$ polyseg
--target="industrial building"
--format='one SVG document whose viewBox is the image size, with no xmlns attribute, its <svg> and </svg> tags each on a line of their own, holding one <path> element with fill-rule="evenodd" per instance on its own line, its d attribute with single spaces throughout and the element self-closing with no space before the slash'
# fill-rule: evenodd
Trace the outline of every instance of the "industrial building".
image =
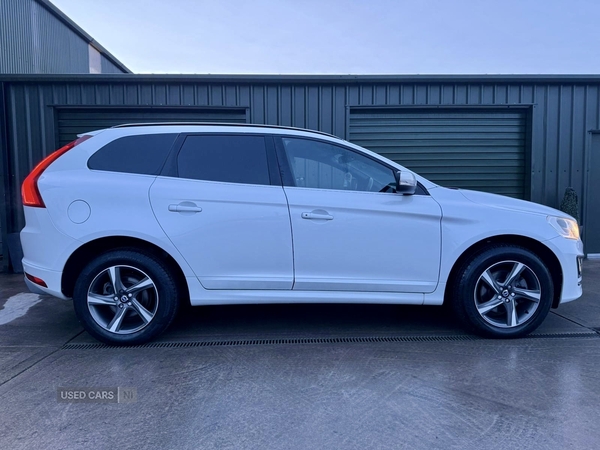
<svg viewBox="0 0 600 450">
<path fill-rule="evenodd" d="M 88 34 L 50 2 L 46 0 L 0 0 L 0 74 L 99 73 L 130 73 L 130 70 L 126 67 Z"/>
<path fill-rule="evenodd" d="M 1 0 L 0 11 L 0 215 L 2 269 L 18 271 L 20 252 L 18 233 L 24 225 L 19 186 L 34 165 L 49 153 L 74 139 L 79 133 L 124 123 L 177 121 L 250 123 L 301 127 L 330 133 L 380 153 L 443 186 L 487 191 L 558 207 L 567 187 L 573 187 L 579 198 L 578 210 L 588 257 L 600 256 L 600 155 L 600 76 L 533 76 L 475 75 L 464 76 L 244 75 L 134 75 L 96 41 L 47 0 Z"/>
<path fill-rule="evenodd" d="M 579 210 L 587 254 L 600 255 L 600 76 L 296 76 L 124 75 L 0 75 L 1 206 L 4 255 L 9 252 L 8 243 L 18 241 L 18 233 L 24 225 L 20 199 L 20 184 L 32 167 L 46 155 L 84 132 L 123 123 L 164 121 L 253 123 L 302 127 L 331 133 L 387 156 L 441 185 L 488 191 L 558 207 L 566 187 L 573 187 L 580 198 Z M 4 257 L 4 269 L 10 270 L 10 258 Z"/>
</svg>

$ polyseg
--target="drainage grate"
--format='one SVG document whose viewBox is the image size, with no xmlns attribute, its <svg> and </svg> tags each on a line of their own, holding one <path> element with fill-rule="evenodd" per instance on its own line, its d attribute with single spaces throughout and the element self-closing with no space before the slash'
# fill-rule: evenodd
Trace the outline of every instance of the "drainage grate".
<svg viewBox="0 0 600 450">
<path fill-rule="evenodd" d="M 101 343 L 71 343 L 63 345 L 62 350 L 84 349 L 155 348 L 180 348 L 222 346 L 278 345 L 319 344 L 352 343 L 375 343 L 398 342 L 439 342 L 462 341 L 493 341 L 470 335 L 432 335 L 428 336 L 401 336 L 379 337 L 345 337 L 323 338 L 299 338 L 265 339 L 232 340 L 226 341 L 199 341 L 177 342 L 152 342 L 140 345 L 124 346 L 112 346 Z M 536 334 L 530 335 L 525 339 L 570 338 L 596 338 L 600 337 L 599 333 L 586 332 L 584 333 L 570 333 Z"/>
</svg>

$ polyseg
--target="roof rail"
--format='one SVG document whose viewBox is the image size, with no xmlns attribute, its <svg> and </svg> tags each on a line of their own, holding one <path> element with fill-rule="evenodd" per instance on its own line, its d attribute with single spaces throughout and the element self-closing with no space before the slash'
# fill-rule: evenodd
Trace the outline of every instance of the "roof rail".
<svg viewBox="0 0 600 450">
<path fill-rule="evenodd" d="M 116 125 L 110 128 L 124 128 L 129 127 L 152 126 L 183 126 L 187 125 L 200 126 L 228 126 L 260 128 L 270 128 L 286 130 L 305 131 L 319 134 L 340 139 L 339 137 L 328 133 L 316 130 L 301 128 L 284 126 L 241 123 L 229 122 L 231 123 L 211 122 L 156 122 L 152 123 L 131 123 Z"/>
</svg>

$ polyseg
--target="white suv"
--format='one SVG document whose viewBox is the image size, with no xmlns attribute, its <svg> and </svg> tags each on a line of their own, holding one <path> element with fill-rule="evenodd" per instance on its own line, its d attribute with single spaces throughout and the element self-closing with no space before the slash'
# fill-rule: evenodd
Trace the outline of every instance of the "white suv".
<svg viewBox="0 0 600 450">
<path fill-rule="evenodd" d="M 285 127 L 213 124 L 142 124 L 121 126 L 88 133 L 44 159 L 25 180 L 22 189 L 26 226 L 21 233 L 25 279 L 31 291 L 73 299 L 75 312 L 86 330 L 98 340 L 113 344 L 138 344 L 152 339 L 168 327 L 180 305 L 313 302 L 328 303 L 451 304 L 459 319 L 474 332 L 491 337 L 521 337 L 538 327 L 551 308 L 580 297 L 583 248 L 576 220 L 559 211 L 533 203 L 485 193 L 443 188 L 370 151 L 327 134 Z"/>
</svg>

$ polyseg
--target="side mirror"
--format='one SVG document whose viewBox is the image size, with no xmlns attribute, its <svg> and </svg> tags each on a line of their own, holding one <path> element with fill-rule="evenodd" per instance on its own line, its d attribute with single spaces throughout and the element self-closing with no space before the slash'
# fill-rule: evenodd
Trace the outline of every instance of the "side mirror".
<svg viewBox="0 0 600 450">
<path fill-rule="evenodd" d="M 415 193 L 417 186 L 417 182 L 415 176 L 411 172 L 405 171 L 396 171 L 394 175 L 396 180 L 396 193 L 404 195 L 412 195 Z"/>
</svg>

